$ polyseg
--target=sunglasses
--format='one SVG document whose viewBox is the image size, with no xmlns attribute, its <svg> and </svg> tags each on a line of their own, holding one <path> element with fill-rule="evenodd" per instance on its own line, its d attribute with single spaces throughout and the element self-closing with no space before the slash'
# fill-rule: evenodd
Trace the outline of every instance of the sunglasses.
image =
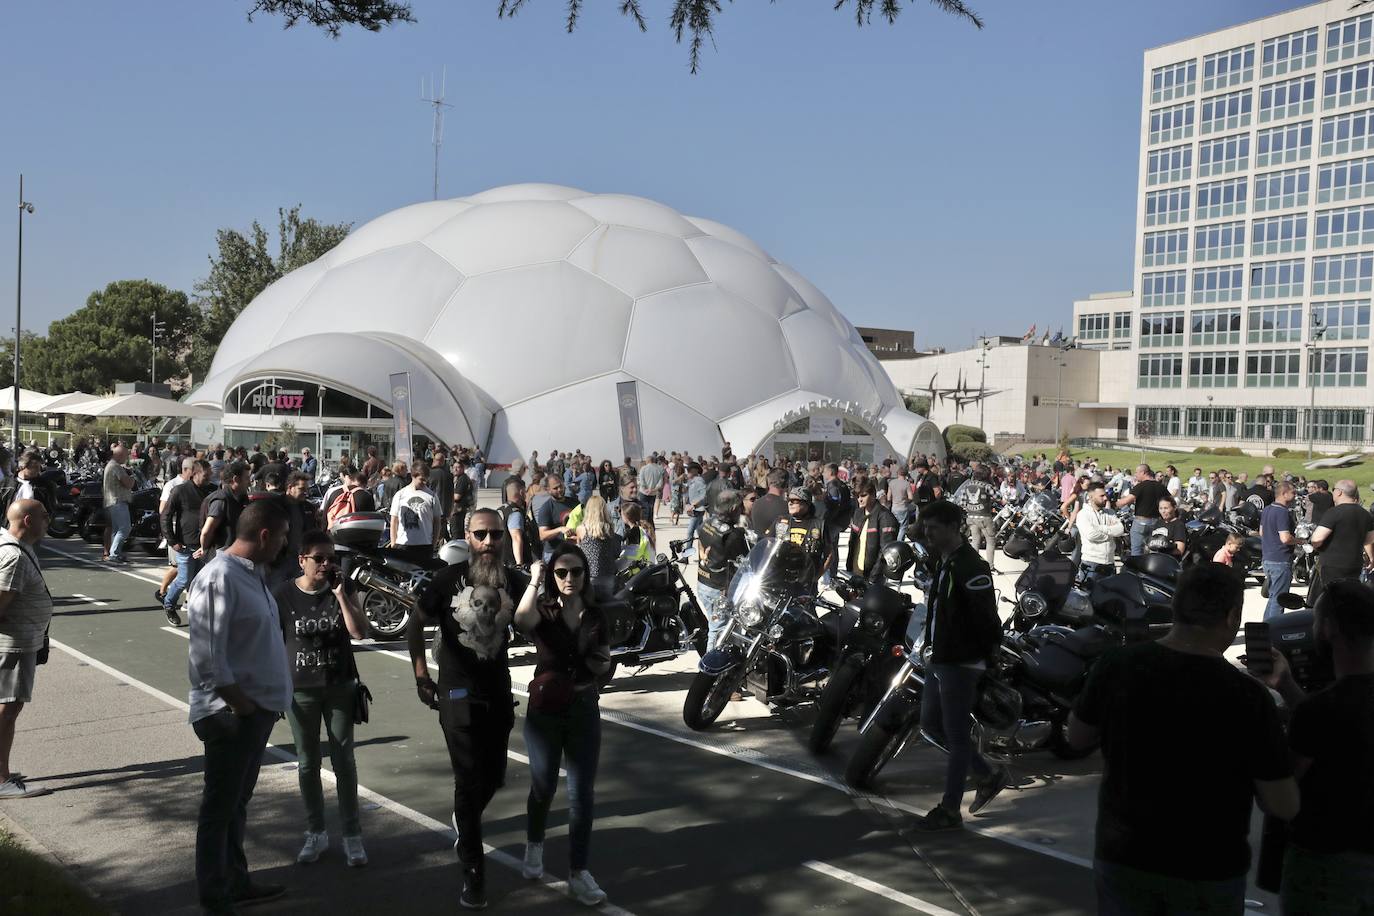
<svg viewBox="0 0 1374 916">
<path fill-rule="evenodd" d="M 563 568 L 557 568 L 553 570 L 555 576 L 560 580 L 568 579 L 570 576 L 577 577 L 581 577 L 584 573 L 583 567 L 565 567 Z"/>
<path fill-rule="evenodd" d="M 493 541 L 500 541 L 506 532 L 502 529 L 473 529 L 468 532 L 473 538 L 479 541 L 484 541 L 489 538 Z"/>
<path fill-rule="evenodd" d="M 303 557 L 318 564 L 336 563 L 338 558 L 334 555 L 307 555 Z"/>
</svg>

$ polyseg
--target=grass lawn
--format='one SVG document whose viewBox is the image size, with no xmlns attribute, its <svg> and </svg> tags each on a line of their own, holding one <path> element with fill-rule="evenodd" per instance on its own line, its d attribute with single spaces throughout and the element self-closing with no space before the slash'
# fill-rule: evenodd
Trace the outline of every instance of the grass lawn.
<svg viewBox="0 0 1374 916">
<path fill-rule="evenodd" d="M 1305 451 L 1276 458 L 1240 457 L 1155 451 L 1145 450 L 1143 460 L 1156 470 L 1172 463 L 1186 482 L 1194 467 L 1202 467 L 1204 474 L 1223 467 L 1236 474 L 1247 473 L 1251 480 L 1265 465 L 1272 465 L 1277 476 L 1287 472 L 1296 475 L 1323 478 L 1332 483 L 1339 479 L 1351 479 L 1361 487 L 1363 501 L 1367 501 L 1368 486 L 1374 482 L 1374 455 L 1366 456 L 1364 463 L 1344 468 L 1309 471 L 1304 468 Z M 1075 449 L 1070 454 L 1077 460 L 1089 455 L 1095 457 L 1101 465 L 1132 468 L 1141 462 L 1141 452 L 1136 450 Z M 1056 450 L 1052 447 L 1019 451 L 1022 455 L 1037 454 L 1043 451 L 1052 458 Z"/>
<path fill-rule="evenodd" d="M 70 877 L 64 870 L 19 844 L 12 835 L 0 827 L 0 912 L 8 916 L 107 916 L 109 910 L 90 898 Z"/>
</svg>

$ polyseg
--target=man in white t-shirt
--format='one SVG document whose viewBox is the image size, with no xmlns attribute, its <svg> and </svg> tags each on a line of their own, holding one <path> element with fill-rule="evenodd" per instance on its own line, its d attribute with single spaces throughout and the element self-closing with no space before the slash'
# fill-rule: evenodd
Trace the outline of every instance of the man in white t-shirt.
<svg viewBox="0 0 1374 916">
<path fill-rule="evenodd" d="M 1180 498 L 1182 491 L 1182 481 L 1175 466 L 1169 465 L 1165 468 L 1169 476 L 1166 482 L 1166 488 L 1169 495 L 1174 499 L 1176 504 Z"/>
<path fill-rule="evenodd" d="M 158 512 L 160 517 L 165 510 L 173 490 L 182 483 L 189 480 L 195 467 L 196 461 L 195 457 L 186 457 L 181 460 L 181 473 L 168 479 L 161 489 Z M 154 591 L 160 606 L 163 602 L 167 590 L 175 579 L 177 574 L 177 560 L 176 553 L 164 540 L 160 546 L 167 547 L 168 567 L 163 571 L 162 581 L 159 588 Z"/>
<path fill-rule="evenodd" d="M 415 461 L 411 467 L 411 484 L 398 491 L 393 498 L 390 509 L 390 547 L 395 548 L 405 548 L 403 552 L 418 561 L 433 557 L 434 545 L 438 542 L 441 519 L 441 513 L 437 497 L 427 486 L 429 467 L 422 461 Z"/>
</svg>

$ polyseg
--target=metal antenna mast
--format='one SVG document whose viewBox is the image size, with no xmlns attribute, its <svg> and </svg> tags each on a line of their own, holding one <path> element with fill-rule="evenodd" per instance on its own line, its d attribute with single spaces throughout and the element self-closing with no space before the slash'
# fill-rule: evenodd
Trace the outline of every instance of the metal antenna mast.
<svg viewBox="0 0 1374 916">
<path fill-rule="evenodd" d="M 436 93 L 435 81 L 430 76 L 427 86 L 425 78 L 421 78 L 421 100 L 433 106 L 434 112 L 433 121 L 432 142 L 434 149 L 433 184 L 433 198 L 437 200 L 439 196 L 439 167 L 440 151 L 443 141 L 444 119 L 444 109 L 455 107 L 446 102 L 446 66 L 441 72 L 441 79 Z"/>
</svg>

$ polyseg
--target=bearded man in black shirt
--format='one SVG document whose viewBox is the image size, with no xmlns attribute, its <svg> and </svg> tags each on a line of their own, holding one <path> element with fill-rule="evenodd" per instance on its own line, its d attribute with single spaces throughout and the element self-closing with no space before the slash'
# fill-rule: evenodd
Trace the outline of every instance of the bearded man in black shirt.
<svg viewBox="0 0 1374 916">
<path fill-rule="evenodd" d="M 481 824 L 482 812 L 505 780 L 510 729 L 514 723 L 514 703 L 507 655 L 509 627 L 515 608 L 530 579 L 522 571 L 502 565 L 501 548 L 506 531 L 499 512 L 481 508 L 471 515 L 467 540 L 471 559 L 440 570 L 420 597 L 408 628 L 407 639 L 420 702 L 438 710 L 455 780 L 453 822 L 457 837 L 455 847 L 463 873 L 460 906 L 473 909 L 486 906 L 484 860 Z M 438 684 L 430 677 L 425 652 L 425 626 L 437 624 L 436 653 L 439 670 Z"/>
<path fill-rule="evenodd" d="M 1374 519 L 1359 503 L 1357 486 L 1352 480 L 1339 480 L 1333 489 L 1334 506 L 1323 514 L 1321 523 L 1311 535 L 1311 544 L 1317 552 L 1316 574 L 1308 595 L 1308 606 L 1314 605 L 1326 584 L 1343 578 L 1357 577 L 1362 569 L 1374 567 Z"/>
</svg>

